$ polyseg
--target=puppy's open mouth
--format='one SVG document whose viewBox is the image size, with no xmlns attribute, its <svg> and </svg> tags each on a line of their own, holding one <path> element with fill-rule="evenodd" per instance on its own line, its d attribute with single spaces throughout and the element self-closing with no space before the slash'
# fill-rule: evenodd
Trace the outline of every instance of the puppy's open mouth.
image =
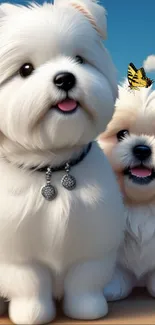
<svg viewBox="0 0 155 325">
<path fill-rule="evenodd" d="M 76 101 L 72 99 L 68 98 L 62 101 L 57 103 L 58 104 L 54 107 L 52 107 L 61 113 L 66 114 L 71 114 L 75 113 L 75 112 L 78 108 L 79 107 L 79 103 Z"/>
<path fill-rule="evenodd" d="M 130 179 L 135 183 L 139 184 L 140 185 L 146 185 L 150 183 L 151 181 L 155 179 L 155 170 L 144 166 L 142 165 L 141 165 L 131 168 L 130 167 L 125 169 L 124 171 L 124 175 L 128 177 Z"/>
</svg>

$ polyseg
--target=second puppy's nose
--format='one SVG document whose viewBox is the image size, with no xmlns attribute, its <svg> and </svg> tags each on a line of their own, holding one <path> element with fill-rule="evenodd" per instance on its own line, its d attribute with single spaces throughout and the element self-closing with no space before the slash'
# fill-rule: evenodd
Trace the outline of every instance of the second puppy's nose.
<svg viewBox="0 0 155 325">
<path fill-rule="evenodd" d="M 150 147 L 145 145 L 138 145 L 133 148 L 133 153 L 135 157 L 142 161 L 143 161 L 149 158 L 150 157 L 152 152 Z"/>
<path fill-rule="evenodd" d="M 67 91 L 66 92 L 70 90 L 74 87 L 76 83 L 76 79 L 74 75 L 72 73 L 66 72 L 62 72 L 64 73 L 60 73 L 56 75 L 54 79 L 54 83 L 57 87 L 58 88 L 61 90 Z"/>
</svg>

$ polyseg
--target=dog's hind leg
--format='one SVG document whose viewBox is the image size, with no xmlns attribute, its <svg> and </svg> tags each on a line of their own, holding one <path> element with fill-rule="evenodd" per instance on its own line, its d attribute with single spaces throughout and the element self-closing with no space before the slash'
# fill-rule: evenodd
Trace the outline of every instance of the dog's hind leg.
<svg viewBox="0 0 155 325">
<path fill-rule="evenodd" d="M 19 264 L 15 265 L 6 264 L 4 265 L 0 265 L 0 293 L 6 297 L 10 300 L 9 309 L 9 315 L 11 320 L 16 324 L 28 324 L 45 324 L 53 320 L 55 316 L 55 308 L 54 304 L 52 300 L 52 285 L 51 276 L 49 271 L 43 267 L 39 265 L 23 265 Z"/>
</svg>

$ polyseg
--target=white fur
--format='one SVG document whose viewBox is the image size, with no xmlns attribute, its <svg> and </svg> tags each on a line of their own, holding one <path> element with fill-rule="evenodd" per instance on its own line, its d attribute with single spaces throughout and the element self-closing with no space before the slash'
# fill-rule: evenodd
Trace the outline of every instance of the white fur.
<svg viewBox="0 0 155 325">
<path fill-rule="evenodd" d="M 50 322 L 56 315 L 53 297 L 61 298 L 64 293 L 64 311 L 71 317 L 91 319 L 103 316 L 107 313 L 107 304 L 102 293 L 104 285 L 110 280 L 115 262 L 117 250 L 123 235 L 123 208 L 118 186 L 110 166 L 97 144 L 93 143 L 91 151 L 83 161 L 72 168 L 71 172 L 77 181 L 77 189 L 69 192 L 61 186 L 61 179 L 65 172 L 55 172 L 52 176 L 52 183 L 58 190 L 58 197 L 50 203 L 41 196 L 41 189 L 45 184 L 45 173 L 28 170 L 30 166 L 58 165 L 80 153 L 84 145 L 91 141 L 105 128 L 111 117 L 117 92 L 115 70 L 108 53 L 101 43 L 101 38 L 87 17 L 72 6 L 70 1 L 58 1 L 55 5 L 47 4 L 41 6 L 33 5 L 29 8 L 19 7 L 3 4 L 0 8 L 1 15 L 0 46 L 0 158 L 0 287 L 1 295 L 10 299 L 9 314 L 13 322 L 20 324 L 40 324 Z M 76 86 L 69 92 L 69 96 L 80 103 L 79 109 L 73 115 L 62 115 L 52 107 L 65 98 L 66 93 L 57 89 L 53 82 L 54 75 L 63 71 L 72 72 L 77 80 Z M 84 5 L 91 13 L 97 25 L 101 18 L 101 7 L 91 0 L 86 0 Z M 35 70 L 27 79 L 22 79 L 18 72 L 21 66 L 28 62 L 33 63 Z M 82 66 L 75 61 L 76 54 L 84 57 L 85 62 Z M 103 9 L 103 24 L 98 27 L 105 33 L 105 18 Z M 23 163 L 23 168 L 17 167 Z"/>
<path fill-rule="evenodd" d="M 113 118 L 109 124 L 105 133 L 100 141 L 101 145 L 108 157 L 118 178 L 121 187 L 125 205 L 126 233 L 124 243 L 120 250 L 118 257 L 118 267 L 112 281 L 105 289 L 104 293 L 108 300 L 117 300 L 126 297 L 132 290 L 134 286 L 146 286 L 151 294 L 155 296 L 155 259 L 154 255 L 155 241 L 155 179 L 146 185 L 139 185 L 134 183 L 129 179 L 123 176 L 122 171 L 127 167 L 132 167 L 137 166 L 138 162 L 133 155 L 132 150 L 133 147 L 140 144 L 148 145 L 152 151 L 151 157 L 145 162 L 145 166 L 149 168 L 155 168 L 155 92 L 151 88 L 147 89 L 142 89 L 138 91 L 131 91 L 127 89 L 126 84 L 119 88 L 119 97 L 116 102 L 116 109 Z M 129 131 L 129 136 L 119 143 L 116 139 L 117 132 L 124 129 Z"/>
</svg>

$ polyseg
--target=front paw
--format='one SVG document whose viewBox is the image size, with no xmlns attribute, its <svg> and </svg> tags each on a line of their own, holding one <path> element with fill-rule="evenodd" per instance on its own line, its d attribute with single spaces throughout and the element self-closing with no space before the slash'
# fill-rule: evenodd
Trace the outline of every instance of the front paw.
<svg viewBox="0 0 155 325">
<path fill-rule="evenodd" d="M 90 294 L 69 295 L 65 297 L 64 304 L 64 312 L 67 316 L 72 318 L 77 319 L 89 320 L 98 319 L 105 316 L 108 312 L 108 306 L 106 301 L 102 293 L 88 293 Z"/>
<path fill-rule="evenodd" d="M 108 302 L 109 301 L 115 301 L 120 300 L 125 298 L 131 293 L 133 288 L 135 284 L 134 279 L 132 275 L 127 273 L 124 271 L 117 270 L 112 280 L 104 289 L 104 294 Z"/>
<path fill-rule="evenodd" d="M 52 301 L 50 300 L 45 300 L 32 298 L 28 299 L 20 298 L 15 298 L 11 300 L 9 307 L 9 316 L 13 323 L 20 325 L 30 325 L 35 324 L 39 325 L 42 324 L 46 324 L 52 321 L 55 317 L 56 312 L 55 311 L 55 307 Z"/>
</svg>

